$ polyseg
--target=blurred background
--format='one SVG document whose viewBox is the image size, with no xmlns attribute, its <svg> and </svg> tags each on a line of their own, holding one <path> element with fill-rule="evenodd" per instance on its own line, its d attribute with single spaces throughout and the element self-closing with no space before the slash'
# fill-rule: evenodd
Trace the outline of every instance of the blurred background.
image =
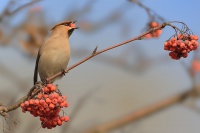
<svg viewBox="0 0 200 133">
<path fill-rule="evenodd" d="M 174 34 L 174 29 L 167 27 L 162 30 L 162 34 L 157 37 L 135 41 L 97 56 L 72 70 L 58 82 L 60 91 L 67 96 L 69 102 L 69 106 L 65 111 L 70 117 L 70 121 L 61 126 L 50 130 L 41 128 L 39 118 L 35 118 L 28 113 L 22 113 L 20 108 L 11 112 L 8 119 L 2 118 L 0 122 L 0 132 L 23 133 L 48 133 L 122 133 L 186 133 L 190 132 L 195 133 L 199 133 L 200 129 L 200 102 L 199 97 L 200 65 L 199 54 L 198 50 L 190 53 L 187 59 L 173 60 L 168 56 L 168 52 L 163 50 L 163 45 L 166 40 Z M 12 104 L 27 93 L 33 85 L 33 74 L 37 52 L 48 34 L 51 27 L 63 20 L 77 20 L 77 25 L 81 28 L 74 32 L 70 38 L 71 54 L 70 66 L 87 56 L 89 56 L 97 45 L 99 50 L 134 37 L 150 29 L 149 24 L 154 21 L 160 23 L 175 20 L 185 22 L 195 35 L 200 35 L 200 17 L 198 12 L 200 12 L 200 1 L 196 0 L 155 0 L 153 1 L 145 0 L 69 0 L 65 1 L 61 0 L 52 1 L 42 0 L 1 0 L 0 7 L 0 101 L 7 105 Z"/>
</svg>

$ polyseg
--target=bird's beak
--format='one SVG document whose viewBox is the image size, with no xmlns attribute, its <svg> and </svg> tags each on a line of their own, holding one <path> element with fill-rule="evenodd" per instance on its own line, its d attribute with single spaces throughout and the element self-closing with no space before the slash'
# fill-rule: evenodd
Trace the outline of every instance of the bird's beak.
<svg viewBox="0 0 200 133">
<path fill-rule="evenodd" d="M 79 29 L 79 27 L 76 27 L 75 23 L 77 22 L 75 21 L 71 21 L 69 24 L 70 29 L 71 28 L 68 32 L 69 38 L 75 29 Z"/>
<path fill-rule="evenodd" d="M 78 21 L 73 21 L 68 25 L 73 29 L 79 29 L 79 27 L 76 27 L 75 23 Z"/>
</svg>

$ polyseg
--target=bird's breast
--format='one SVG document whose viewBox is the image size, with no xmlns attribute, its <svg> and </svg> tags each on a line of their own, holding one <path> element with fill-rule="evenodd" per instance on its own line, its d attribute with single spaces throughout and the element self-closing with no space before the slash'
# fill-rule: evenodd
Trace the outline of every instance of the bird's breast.
<svg viewBox="0 0 200 133">
<path fill-rule="evenodd" d="M 52 45 L 52 42 L 48 43 L 48 41 L 41 50 L 42 50 L 41 52 L 40 59 L 38 65 L 38 71 L 41 78 L 47 78 L 54 75 L 59 72 L 66 68 L 70 58 L 70 50 L 68 42 L 60 40 L 61 41 L 54 42 L 57 44 Z"/>
</svg>

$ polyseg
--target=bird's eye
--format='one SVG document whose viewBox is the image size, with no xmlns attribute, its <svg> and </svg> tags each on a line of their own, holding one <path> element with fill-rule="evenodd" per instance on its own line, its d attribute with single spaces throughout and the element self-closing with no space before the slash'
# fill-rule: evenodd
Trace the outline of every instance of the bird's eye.
<svg viewBox="0 0 200 133">
<path fill-rule="evenodd" d="M 70 23 L 68 23 L 66 24 L 63 25 L 70 26 Z"/>
</svg>

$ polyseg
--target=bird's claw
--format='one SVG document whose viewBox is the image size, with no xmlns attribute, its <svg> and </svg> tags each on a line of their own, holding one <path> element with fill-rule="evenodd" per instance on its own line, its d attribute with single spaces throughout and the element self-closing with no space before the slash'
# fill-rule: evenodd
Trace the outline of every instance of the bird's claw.
<svg viewBox="0 0 200 133">
<path fill-rule="evenodd" d="M 63 76 L 64 75 L 65 77 L 65 72 L 66 74 L 65 69 L 62 69 L 61 71 Z"/>
<path fill-rule="evenodd" d="M 43 77 L 42 80 L 43 85 L 45 85 L 51 82 L 46 79 L 48 78 Z"/>
</svg>

